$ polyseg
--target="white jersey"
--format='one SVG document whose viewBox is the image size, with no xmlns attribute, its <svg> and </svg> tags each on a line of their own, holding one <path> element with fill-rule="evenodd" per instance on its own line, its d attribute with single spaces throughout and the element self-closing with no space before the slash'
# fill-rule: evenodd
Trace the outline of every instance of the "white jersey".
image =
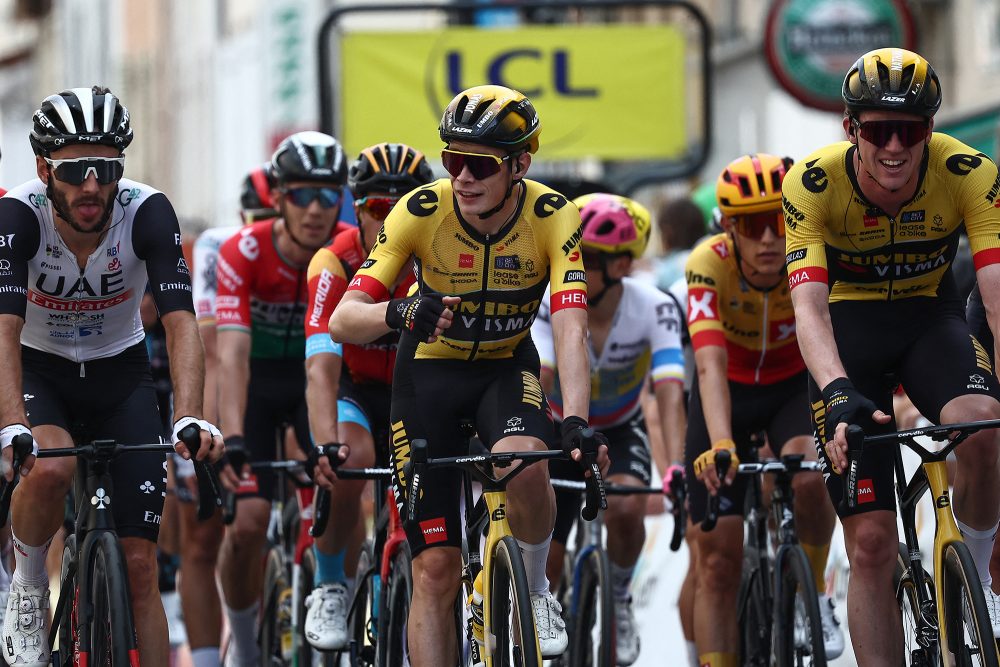
<svg viewBox="0 0 1000 667">
<path fill-rule="evenodd" d="M 193 295 L 196 315 L 199 322 L 215 321 L 215 306 L 217 287 L 216 271 L 218 260 L 219 249 L 223 243 L 240 230 L 243 226 L 235 225 L 234 226 L 216 227 L 205 230 L 197 239 L 194 245 L 192 259 L 195 270 L 193 278 Z"/>
<path fill-rule="evenodd" d="M 177 218 L 165 195 L 142 183 L 121 179 L 102 242 L 89 257 L 83 270 L 56 230 L 52 208 L 43 183 L 36 178 L 10 191 L 0 203 L 0 313 L 18 315 L 26 320 L 21 335 L 22 345 L 78 362 L 111 357 L 145 339 L 139 308 L 147 283 L 161 316 L 175 310 L 192 310 L 190 272 L 181 250 L 181 238 Z"/>
<path fill-rule="evenodd" d="M 681 313 L 672 298 L 650 285 L 626 276 L 622 281 L 623 291 L 607 338 L 599 356 L 589 344 L 591 380 L 590 425 L 605 428 L 627 422 L 640 408 L 641 393 L 648 375 L 652 375 L 654 384 L 665 381 L 683 382 L 684 366 L 681 348 Z M 557 370 L 548 296 L 546 293 L 531 331 L 543 367 Z M 555 417 L 562 420 L 562 400 L 557 381 L 549 401 Z"/>
</svg>

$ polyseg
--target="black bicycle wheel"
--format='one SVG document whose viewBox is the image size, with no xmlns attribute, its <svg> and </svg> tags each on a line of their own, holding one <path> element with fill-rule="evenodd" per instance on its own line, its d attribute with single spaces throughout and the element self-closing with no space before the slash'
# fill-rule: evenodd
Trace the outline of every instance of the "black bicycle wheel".
<svg viewBox="0 0 1000 667">
<path fill-rule="evenodd" d="M 777 613 L 774 639 L 778 667 L 826 667 L 826 658 L 816 586 L 807 556 L 799 545 L 785 549 L 781 563 L 780 582 L 777 597 Z"/>
<path fill-rule="evenodd" d="M 93 620 L 89 629 L 89 658 L 86 663 L 95 667 L 127 667 L 130 663 L 130 652 L 137 649 L 127 578 L 127 570 L 120 546 L 115 535 L 109 532 L 96 533 L 89 554 L 89 568 L 86 587 L 93 612 Z M 86 650 L 81 643 L 81 651 Z"/>
<path fill-rule="evenodd" d="M 279 667 L 286 664 L 285 655 L 291 656 L 290 636 L 291 626 L 291 589 L 285 566 L 285 559 L 280 547 L 271 547 L 266 560 L 262 603 L 263 605 L 258 634 L 262 667 Z"/>
<path fill-rule="evenodd" d="M 947 662 L 951 660 L 959 666 L 976 665 L 995 667 L 1000 663 L 980 580 L 968 547 L 962 542 L 952 542 L 944 546 L 942 574 L 943 614 L 944 625 L 941 629 L 940 644 L 943 659 Z"/>
<path fill-rule="evenodd" d="M 580 563 L 579 582 L 580 587 L 577 593 L 576 613 L 572 621 L 572 629 L 569 664 L 573 667 L 615 667 L 614 600 L 610 574 L 610 565 L 606 551 L 594 547 Z"/>
<path fill-rule="evenodd" d="M 376 642 L 375 629 L 377 596 L 376 585 L 376 578 L 378 574 L 373 566 L 373 543 L 368 539 L 361 548 L 356 571 L 356 585 L 348 617 L 348 636 L 353 645 L 354 667 L 371 667 L 376 664 Z"/>
<path fill-rule="evenodd" d="M 384 617 L 379 618 L 379 627 L 384 628 L 384 632 L 380 629 L 378 639 L 379 664 L 388 667 L 405 664 L 408 616 L 412 592 L 411 556 L 407 545 L 402 543 L 393 558 L 388 585 L 383 581 Z"/>
<path fill-rule="evenodd" d="M 56 628 L 59 654 L 59 659 L 57 667 L 72 667 L 74 660 L 73 652 L 76 621 L 76 588 L 78 584 L 78 574 L 74 576 L 72 580 L 68 580 L 68 572 L 71 562 L 76 556 L 76 534 L 69 534 L 66 538 L 64 545 L 60 573 L 61 595 L 65 595 L 64 605 L 58 617 L 53 617 L 53 627 Z"/>
<path fill-rule="evenodd" d="M 744 553 L 740 590 L 738 596 L 738 621 L 739 621 L 742 664 L 748 667 L 767 667 L 770 663 L 771 637 L 771 608 L 772 604 L 767 583 L 767 572 L 762 572 L 758 551 L 754 548 L 747 546 Z"/>
<path fill-rule="evenodd" d="M 491 632 L 496 641 L 493 664 L 502 667 L 541 667 L 541 657 L 525 570 L 517 542 L 512 536 L 505 536 L 497 543 L 494 554 L 489 595 Z"/>
<path fill-rule="evenodd" d="M 918 589 L 918 585 L 914 579 L 906 545 L 900 542 L 893 581 L 898 605 L 900 609 L 903 626 L 904 654 L 912 667 L 930 667 L 938 665 L 938 659 L 936 622 L 933 591 L 930 585 L 931 579 L 930 575 L 924 571 L 922 591 Z"/>
</svg>

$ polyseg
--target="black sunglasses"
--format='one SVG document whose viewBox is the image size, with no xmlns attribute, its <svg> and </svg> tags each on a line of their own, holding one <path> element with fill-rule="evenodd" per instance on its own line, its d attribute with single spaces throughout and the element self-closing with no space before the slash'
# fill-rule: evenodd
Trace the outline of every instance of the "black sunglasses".
<svg viewBox="0 0 1000 667">
<path fill-rule="evenodd" d="M 442 163 L 444 167 L 452 177 L 458 178 L 464 168 L 468 167 L 469 171 L 476 180 L 483 180 L 492 176 L 499 172 L 504 161 L 512 157 L 508 154 L 502 157 L 494 155 L 474 153 L 443 149 L 442 154 Z"/>
<path fill-rule="evenodd" d="M 885 148 L 891 140 L 893 135 L 897 136 L 899 141 L 906 149 L 918 144 L 926 139 L 928 134 L 928 123 L 923 120 L 881 120 L 869 121 L 861 123 L 854 119 L 854 124 L 862 138 L 880 148 Z"/>
<path fill-rule="evenodd" d="M 314 201 L 318 201 L 321 208 L 326 209 L 330 209 L 338 205 L 341 200 L 342 194 L 339 189 L 328 187 L 299 187 L 295 188 L 288 188 L 281 190 L 295 206 L 302 208 L 307 208 Z"/>
<path fill-rule="evenodd" d="M 121 179 L 124 172 L 124 157 L 109 158 L 103 157 L 82 157 L 70 159 L 53 159 L 45 158 L 46 163 L 50 166 L 56 179 L 74 186 L 80 186 L 93 173 L 99 185 L 108 185 Z"/>
</svg>

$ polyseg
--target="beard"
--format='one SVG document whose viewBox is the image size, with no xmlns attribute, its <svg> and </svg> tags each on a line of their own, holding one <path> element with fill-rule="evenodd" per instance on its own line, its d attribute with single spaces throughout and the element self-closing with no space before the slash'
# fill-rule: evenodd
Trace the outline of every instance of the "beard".
<svg viewBox="0 0 1000 667">
<path fill-rule="evenodd" d="M 89 228 L 82 226 L 71 213 L 72 207 L 65 193 L 50 184 L 49 191 L 49 196 L 58 215 L 74 230 L 81 233 L 101 233 L 107 224 L 114 200 L 117 195 L 117 188 L 108 194 L 107 198 L 103 201 L 98 197 L 80 197 L 72 203 L 77 204 L 94 204 L 100 206 L 103 211 L 102 218 L 93 226 Z"/>
</svg>

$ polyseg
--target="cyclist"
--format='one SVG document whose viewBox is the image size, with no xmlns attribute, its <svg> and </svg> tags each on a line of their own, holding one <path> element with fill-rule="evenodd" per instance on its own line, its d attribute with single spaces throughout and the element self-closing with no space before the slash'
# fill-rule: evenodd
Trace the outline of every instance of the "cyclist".
<svg viewBox="0 0 1000 667">
<path fill-rule="evenodd" d="M 552 318 L 562 382 L 565 415 L 561 442 L 579 458 L 581 447 L 594 448 L 598 438 L 583 438 L 589 403 L 589 367 L 586 349 L 586 285 L 579 249 L 579 213 L 563 196 L 524 178 L 538 145 L 539 119 L 530 101 L 518 92 L 499 86 L 478 86 L 459 93 L 448 105 L 439 127 L 443 163 L 451 176 L 410 192 L 390 214 L 367 262 L 359 269 L 331 319 L 329 328 L 334 341 L 358 343 L 374 340 L 395 329 L 403 329 L 393 378 L 391 420 L 397 501 L 401 507 L 408 484 L 405 471 L 411 438 L 427 439 L 431 456 L 457 455 L 463 445 L 460 418 L 473 418 L 479 437 L 494 450 L 544 449 L 553 429 L 540 386 L 538 355 L 527 333 L 550 278 Z M 454 664 L 457 654 L 453 604 L 460 589 L 461 545 L 458 504 L 461 476 L 453 470 L 435 469 L 426 474 L 415 521 L 405 528 L 413 558 L 413 594 L 408 625 L 410 662 L 416 666 Z M 524 555 L 542 655 L 561 655 L 568 642 L 559 606 L 549 591 L 544 569 L 554 518 L 554 501 L 546 467 L 533 465 L 509 484 L 507 514 Z M 419 266 L 419 292 L 412 297 L 383 300 L 412 255 Z M 601 463 L 607 465 L 605 449 L 601 447 Z"/>
<path fill-rule="evenodd" d="M 318 251 L 309 264 L 309 303 L 305 321 L 306 341 L 307 402 L 313 439 L 319 443 L 339 442 L 348 446 L 347 467 L 364 467 L 389 461 L 390 444 L 389 417 L 392 376 L 399 335 L 395 330 L 370 343 L 335 345 L 329 335 L 328 320 L 358 268 L 364 263 L 390 210 L 404 194 L 435 179 L 424 155 L 406 144 L 382 143 L 363 149 L 347 174 L 359 226 L 338 235 L 333 244 Z M 365 482 L 338 481 L 324 459 L 317 481 L 331 489 L 331 511 L 327 530 L 315 541 L 316 569 L 315 589 L 306 601 L 305 635 L 310 644 L 321 650 L 343 649 L 347 644 L 348 578 L 344 563 L 351 536 L 363 531 L 360 503 Z M 416 277 L 408 264 L 391 286 L 392 298 L 405 298 Z"/>
<path fill-rule="evenodd" d="M 994 203 L 1000 182 L 993 161 L 947 135 L 933 133 L 933 118 L 941 103 L 940 81 L 929 63 L 917 53 L 889 47 L 866 53 L 849 69 L 842 88 L 846 112 L 842 123 L 849 140 L 824 147 L 794 167 L 786 180 L 784 208 L 788 233 L 788 271 L 803 356 L 811 377 L 810 391 L 818 450 L 831 469 L 826 472 L 828 490 L 836 507 L 842 496 L 841 472 L 846 464 L 846 424 L 855 423 L 870 431 L 889 429 L 891 400 L 886 374 L 900 381 L 919 412 L 935 424 L 1000 418 L 996 384 L 986 351 L 971 337 L 950 271 L 964 221 L 993 332 L 997 330 L 1000 218 Z M 857 508 L 841 514 L 851 571 L 848 602 L 851 637 L 860 665 L 899 665 L 902 659 L 902 633 L 892 582 L 898 544 L 891 447 L 866 451 L 859 472 Z M 985 430 L 971 436 L 968 444 L 956 450 L 958 468 L 954 485 L 954 512 L 980 574 L 995 633 L 999 630 L 996 597 L 990 588 L 988 564 L 1000 514 L 1000 449 L 995 430 Z"/>
<path fill-rule="evenodd" d="M 254 462 L 274 460 L 277 441 L 285 423 L 293 424 L 298 443 L 310 444 L 305 396 L 305 353 L 304 318 L 308 296 L 306 270 L 315 252 L 329 243 L 337 225 L 347 166 L 341 145 L 329 135 L 307 130 L 285 138 L 274 152 L 270 165 L 275 184 L 272 196 L 280 217 L 246 226 L 221 246 L 218 257 L 216 311 L 219 376 L 219 412 L 230 445 L 244 448 Z M 232 639 L 226 661 L 234 665 L 249 665 L 257 660 L 256 630 L 257 604 L 263 585 L 260 556 L 264 549 L 275 476 L 244 474 L 240 481 L 226 465 L 226 483 L 239 488 L 236 520 L 226 531 L 218 561 L 224 605 Z"/>
<path fill-rule="evenodd" d="M 199 459 L 221 456 L 222 440 L 217 428 L 201 419 L 203 359 L 192 306 L 189 271 L 181 253 L 179 224 L 167 197 L 147 185 L 123 178 L 124 152 L 133 137 L 128 112 L 107 88 L 74 88 L 45 98 L 34 115 L 30 141 L 35 154 L 38 178 L 21 185 L 0 200 L 0 215 L 5 227 L 0 258 L 0 344 L 12 381 L 0 395 L 0 437 L 5 461 L 10 462 L 10 441 L 18 434 L 31 434 L 38 448 L 68 447 L 81 440 L 109 437 L 126 444 L 158 441 L 161 428 L 139 312 L 140 302 L 148 281 L 167 334 L 174 387 L 174 442 L 179 453 L 190 456 L 176 434 L 190 422 L 203 429 Z M 44 559 L 53 534 L 63 523 L 65 498 L 74 477 L 74 458 L 35 460 L 31 455 L 21 470 L 25 476 L 13 498 L 12 513 L 16 565 L 0 644 L 7 663 L 40 666 L 48 663 L 48 579 Z M 149 665 L 168 664 L 167 624 L 157 586 L 156 543 L 165 491 L 165 459 L 153 454 L 132 455 L 116 463 L 114 516 L 128 567 L 129 582 L 142 662 Z"/>
<path fill-rule="evenodd" d="M 223 527 L 219 513 L 206 521 L 198 521 L 192 495 L 195 491 L 192 477 L 194 469 L 177 460 L 178 480 L 187 483 L 182 489 L 186 502 L 180 503 L 180 548 L 183 571 L 179 586 L 188 642 L 194 667 L 218 667 L 220 661 L 219 644 L 222 629 L 220 600 L 216 583 L 216 564 L 223 535 Z M 198 236 L 193 249 L 193 293 L 199 329 L 205 350 L 205 415 L 211 419 L 218 419 L 217 400 L 218 386 L 215 308 L 217 263 L 219 247 L 240 229 L 240 224 L 210 228 Z M 241 216 L 245 224 L 276 217 L 271 198 L 270 164 L 265 164 L 251 171 L 244 179 L 240 198 Z"/>
<path fill-rule="evenodd" d="M 694 634 L 701 664 L 713 667 L 735 667 L 738 659 L 737 597 L 742 559 L 745 477 L 734 477 L 740 454 L 746 457 L 751 435 L 764 430 L 775 454 L 802 454 L 815 461 L 806 393 L 805 367 L 796 342 L 797 333 L 784 266 L 785 243 L 781 209 L 781 189 L 792 160 L 762 153 L 744 156 L 729 163 L 719 175 L 716 191 L 724 232 L 702 241 L 687 260 L 688 317 L 697 370 L 689 409 L 685 451 L 691 518 L 695 525 L 697 550 Z M 811 564 L 818 591 L 825 591 L 825 567 L 835 518 L 818 475 L 800 475 L 793 482 L 799 538 Z M 828 595 L 819 594 L 827 659 L 833 659 L 843 651 L 844 642 Z M 708 495 L 723 494 L 716 529 L 706 532 L 697 527 L 706 514 Z M 731 451 L 733 465 L 724 483 L 716 475 L 714 456 L 719 449 Z"/>
<path fill-rule="evenodd" d="M 680 339 L 681 313 L 673 300 L 654 287 L 628 277 L 634 261 L 641 258 L 649 241 L 651 224 L 649 212 L 635 201 L 610 194 L 592 194 L 574 200 L 583 221 L 581 249 L 588 290 L 588 320 L 591 381 L 590 422 L 608 438 L 611 463 L 608 481 L 630 486 L 650 486 L 651 466 L 649 439 L 640 403 L 648 375 L 652 377 L 661 426 L 663 457 L 667 461 L 679 459 L 684 435 L 683 362 Z M 607 545 L 615 600 L 617 659 L 619 665 L 631 665 L 639 656 L 639 639 L 629 590 L 634 569 L 645 540 L 645 496 L 610 496 L 606 513 Z M 556 421 L 561 423 L 564 412 L 561 395 L 557 388 L 557 368 L 548 297 L 544 298 L 531 331 L 541 362 L 541 381 Z M 548 561 L 548 579 L 557 582 L 561 576 L 566 542 L 578 512 L 580 493 L 557 491 L 556 523 Z M 558 460 L 549 466 L 553 477 L 572 477 L 580 473 Z"/>
</svg>

